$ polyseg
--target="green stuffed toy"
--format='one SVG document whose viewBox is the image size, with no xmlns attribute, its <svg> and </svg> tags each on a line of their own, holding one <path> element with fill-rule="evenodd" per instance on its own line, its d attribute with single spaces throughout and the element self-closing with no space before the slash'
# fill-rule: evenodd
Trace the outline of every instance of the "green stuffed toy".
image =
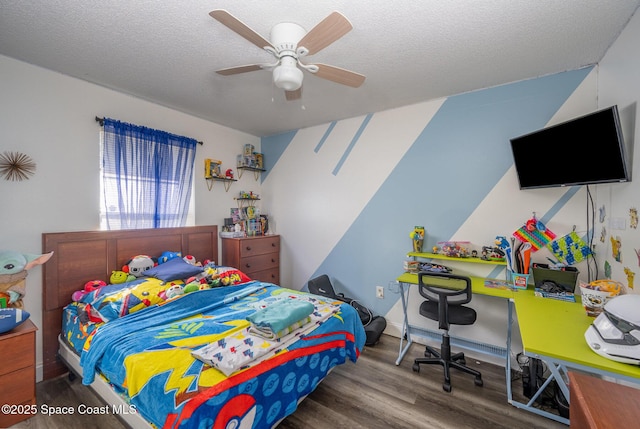
<svg viewBox="0 0 640 429">
<path fill-rule="evenodd" d="M 110 284 L 120 284 L 135 280 L 136 280 L 136 277 L 130 274 L 128 274 L 123 271 L 118 270 L 116 271 L 112 271 L 112 273 L 110 277 Z"/>
<path fill-rule="evenodd" d="M 25 294 L 25 279 L 27 275 L 27 271 L 35 266 L 46 263 L 52 256 L 53 252 L 41 255 L 35 254 L 20 253 L 13 251 L 0 251 L 0 299 L 3 298 L 0 302 L 0 306 L 22 308 L 22 299 Z"/>
</svg>

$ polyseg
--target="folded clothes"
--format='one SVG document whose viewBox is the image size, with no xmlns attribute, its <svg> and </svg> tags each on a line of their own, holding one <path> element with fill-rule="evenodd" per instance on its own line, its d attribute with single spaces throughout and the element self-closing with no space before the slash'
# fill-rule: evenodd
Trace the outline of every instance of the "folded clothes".
<svg viewBox="0 0 640 429">
<path fill-rule="evenodd" d="M 251 331 L 255 326 L 250 325 L 222 339 L 202 347 L 191 352 L 193 357 L 217 369 L 227 376 L 229 376 L 239 370 L 248 368 L 272 357 L 283 350 L 303 336 L 311 333 L 327 319 L 338 312 L 341 307 L 319 301 L 315 305 L 311 304 L 314 310 L 310 316 L 293 324 L 302 324 L 298 327 L 279 337 L 270 339 L 263 335 L 257 335 Z"/>
<path fill-rule="evenodd" d="M 249 333 L 263 337 L 270 340 L 273 340 L 281 338 L 304 326 L 312 321 L 311 317 L 307 315 L 307 317 L 301 320 L 290 325 L 281 331 L 275 332 L 268 326 L 259 326 L 252 324 L 249 326 L 248 331 Z"/>
<path fill-rule="evenodd" d="M 298 299 L 283 299 L 275 302 L 247 317 L 247 321 L 259 328 L 265 328 L 274 333 L 280 332 L 308 317 L 314 312 L 314 305 L 309 301 Z"/>
</svg>

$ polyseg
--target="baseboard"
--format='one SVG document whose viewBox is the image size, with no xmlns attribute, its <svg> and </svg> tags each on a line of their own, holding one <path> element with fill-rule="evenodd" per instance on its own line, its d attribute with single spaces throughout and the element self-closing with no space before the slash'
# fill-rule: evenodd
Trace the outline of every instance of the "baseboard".
<svg viewBox="0 0 640 429">
<path fill-rule="evenodd" d="M 465 355 L 474 359 L 504 367 L 507 354 L 506 347 L 499 346 L 481 343 L 464 338 L 450 336 L 452 347 L 456 347 L 465 349 Z M 434 347 L 439 348 L 441 341 L 441 333 L 438 331 L 433 331 L 428 329 L 412 327 L 412 338 L 413 342 L 424 346 L 428 345 Z M 395 322 L 388 322 L 387 327 L 383 333 L 399 339 L 402 337 L 403 328 L 403 324 Z"/>
</svg>

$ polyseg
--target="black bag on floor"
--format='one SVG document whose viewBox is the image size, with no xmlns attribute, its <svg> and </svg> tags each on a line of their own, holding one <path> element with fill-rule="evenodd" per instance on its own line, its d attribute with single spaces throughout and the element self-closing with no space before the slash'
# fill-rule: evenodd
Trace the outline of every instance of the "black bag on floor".
<svg viewBox="0 0 640 429">
<path fill-rule="evenodd" d="M 365 329 L 366 339 L 365 345 L 370 346 L 375 345 L 379 339 L 387 325 L 386 320 L 381 316 L 376 316 L 365 306 L 361 304 L 356 300 L 346 297 L 341 293 L 336 293 L 327 275 L 322 275 L 313 279 L 309 280 L 308 285 L 309 291 L 314 294 L 328 297 L 348 303 L 357 310 L 363 325 Z"/>
</svg>

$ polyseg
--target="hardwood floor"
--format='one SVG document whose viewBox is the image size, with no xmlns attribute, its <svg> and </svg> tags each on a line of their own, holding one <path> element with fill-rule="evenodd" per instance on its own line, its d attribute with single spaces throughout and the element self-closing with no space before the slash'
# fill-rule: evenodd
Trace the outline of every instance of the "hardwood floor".
<svg viewBox="0 0 640 429">
<path fill-rule="evenodd" d="M 413 359 L 423 356 L 424 346 L 414 344 L 399 367 L 395 365 L 399 343 L 399 339 L 383 335 L 379 344 L 365 349 L 356 365 L 350 362 L 335 369 L 299 406 L 298 410 L 279 424 L 279 429 L 334 429 L 338 428 L 361 429 L 471 429 L 513 429 L 520 428 L 561 429 L 567 426 L 507 404 L 504 368 L 467 358 L 467 362 L 482 372 L 484 387 L 475 386 L 473 376 L 452 371 L 452 393 L 445 393 L 442 388 L 442 369 L 438 366 L 422 366 L 419 374 L 412 371 Z M 37 403 L 53 406 L 101 405 L 100 399 L 78 379 L 71 382 L 65 376 L 37 384 Z M 125 429 L 124 425 L 113 415 L 104 416 L 58 415 L 50 417 L 39 414 L 26 421 L 15 425 L 10 429 L 83 429 L 98 428 Z M 522 401 L 520 379 L 513 382 L 514 396 Z"/>
</svg>

